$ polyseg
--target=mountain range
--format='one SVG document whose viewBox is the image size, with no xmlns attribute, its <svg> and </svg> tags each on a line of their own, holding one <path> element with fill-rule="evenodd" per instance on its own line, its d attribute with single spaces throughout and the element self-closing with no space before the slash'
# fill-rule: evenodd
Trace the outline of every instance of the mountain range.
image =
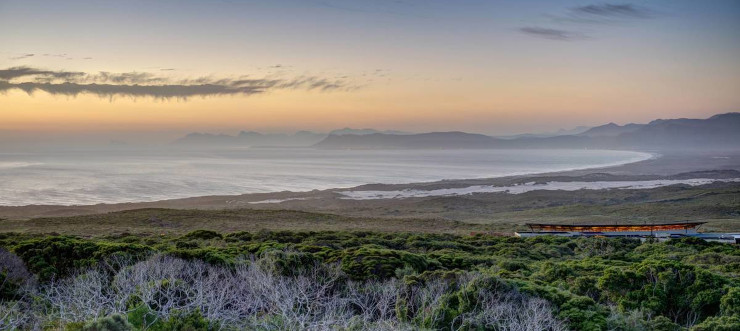
<svg viewBox="0 0 740 331">
<path fill-rule="evenodd" d="M 242 131 L 235 136 L 223 134 L 199 133 L 191 133 L 182 138 L 176 140 L 173 144 L 181 146 L 227 146 L 284 147 L 290 146 L 297 147 L 307 147 L 318 143 L 329 136 L 333 136 L 354 135 L 358 136 L 374 134 L 401 135 L 408 135 L 413 134 L 408 132 L 390 130 L 382 131 L 371 129 L 360 129 L 344 128 L 325 133 L 319 133 L 308 131 L 299 131 L 292 134 L 274 133 L 263 133 L 252 131 Z"/>
<path fill-rule="evenodd" d="M 577 134 L 546 137 L 537 137 L 525 136 L 512 139 L 504 139 L 484 135 L 461 132 L 438 132 L 408 135 L 393 135 L 378 133 L 366 135 L 330 135 L 313 147 L 324 149 L 424 149 L 503 148 L 551 148 L 664 149 L 740 148 L 740 113 L 724 113 L 705 119 L 665 119 L 655 120 L 645 124 L 635 124 L 619 125 L 612 123 L 592 128 Z"/>
<path fill-rule="evenodd" d="M 594 127 L 578 127 L 571 130 L 561 130 L 555 133 L 525 134 L 498 137 L 457 131 L 451 132 L 412 133 L 400 131 L 381 131 L 373 129 L 360 129 L 344 128 L 325 133 L 319 133 L 308 131 L 299 131 L 293 134 L 263 133 L 251 131 L 243 131 L 235 136 L 222 134 L 192 133 L 173 142 L 177 146 L 218 147 L 248 146 L 253 147 L 312 147 L 322 149 L 444 149 L 553 148 L 652 149 L 740 148 L 740 113 L 724 113 L 705 119 L 658 119 L 645 124 L 630 123 L 625 125 L 611 123 Z"/>
</svg>

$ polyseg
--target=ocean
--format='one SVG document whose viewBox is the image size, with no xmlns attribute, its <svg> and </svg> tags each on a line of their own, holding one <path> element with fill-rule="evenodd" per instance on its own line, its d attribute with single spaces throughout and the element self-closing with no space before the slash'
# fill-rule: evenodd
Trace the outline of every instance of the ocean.
<svg viewBox="0 0 740 331">
<path fill-rule="evenodd" d="M 321 150 L 306 148 L 257 148 L 210 151 L 63 151 L 28 153 L 0 153 L 0 206 L 32 205 L 82 205 L 104 203 L 140 202 L 210 195 L 225 195 L 285 191 L 308 191 L 316 189 L 343 188 L 372 183 L 407 183 L 454 179 L 484 178 L 610 166 L 648 159 L 650 154 L 626 151 L 578 150 Z"/>
</svg>

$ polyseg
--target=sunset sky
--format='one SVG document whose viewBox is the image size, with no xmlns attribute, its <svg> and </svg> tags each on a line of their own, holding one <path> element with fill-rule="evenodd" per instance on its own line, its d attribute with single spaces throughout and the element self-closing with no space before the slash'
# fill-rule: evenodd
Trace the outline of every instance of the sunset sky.
<svg viewBox="0 0 740 331">
<path fill-rule="evenodd" d="M 287 132 L 299 130 L 325 131 L 345 127 L 367 127 L 421 132 L 459 130 L 497 135 L 546 131 L 612 122 L 645 122 L 656 118 L 701 117 L 740 110 L 740 1 L 648 1 L 626 2 L 563 1 L 320 0 L 126 1 L 0 1 L 0 137 L 13 137 L 93 134 L 118 139 L 148 137 L 165 140 L 192 131 L 234 134 L 240 130 Z"/>
</svg>

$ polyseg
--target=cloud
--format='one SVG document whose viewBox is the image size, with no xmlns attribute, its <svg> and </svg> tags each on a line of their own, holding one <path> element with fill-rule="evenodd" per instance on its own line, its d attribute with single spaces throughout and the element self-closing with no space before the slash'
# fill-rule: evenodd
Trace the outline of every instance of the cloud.
<svg viewBox="0 0 740 331">
<path fill-rule="evenodd" d="M 163 77 L 158 77 L 153 74 L 144 72 L 115 73 L 101 72 L 95 75 L 90 75 L 89 79 L 98 82 L 102 82 L 120 84 L 159 84 L 166 83 L 167 79 Z"/>
<path fill-rule="evenodd" d="M 18 56 L 9 58 L 12 60 L 16 60 L 23 59 L 35 56 L 36 55 L 32 53 L 29 53 Z"/>
<path fill-rule="evenodd" d="M 159 99 L 165 99 L 174 98 L 187 99 L 188 97 L 203 96 L 236 95 L 236 94 L 249 95 L 266 92 L 265 88 L 257 86 L 248 86 L 234 87 L 212 84 L 190 85 L 129 85 L 107 84 L 83 84 L 64 82 L 66 83 L 48 83 L 26 82 L 18 83 L 0 82 L 0 91 L 4 91 L 14 89 L 19 89 L 31 94 L 37 91 L 43 91 L 51 94 L 60 95 L 76 96 L 80 94 L 86 93 L 104 97 L 122 96 L 141 97 L 153 97 Z"/>
<path fill-rule="evenodd" d="M 45 77 L 51 79 L 71 79 L 75 77 L 83 76 L 86 74 L 82 72 L 56 71 L 42 70 L 34 68 L 23 66 L 18 67 L 13 67 L 6 69 L 0 70 L 0 79 L 5 80 L 10 80 L 18 78 L 30 76 L 41 77 Z"/>
<path fill-rule="evenodd" d="M 544 15 L 558 26 L 564 26 L 569 23 L 568 27 L 573 28 L 575 23 L 580 27 L 584 24 L 600 24 L 623 23 L 640 19 L 649 19 L 657 16 L 657 12 L 650 9 L 628 3 L 620 4 L 603 3 L 586 5 L 570 8 L 565 12 L 557 15 L 551 14 Z M 565 41 L 591 39 L 588 35 L 570 30 L 552 28 L 534 27 L 523 27 L 518 30 L 531 36 L 547 39 Z"/>
<path fill-rule="evenodd" d="M 563 15 L 550 15 L 553 20 L 559 22 L 597 24 L 608 23 L 622 23 L 630 21 L 655 18 L 659 15 L 656 11 L 643 7 L 631 4 L 612 4 L 607 3 L 603 4 L 595 4 L 587 5 L 571 8 Z"/>
<path fill-rule="evenodd" d="M 654 12 L 648 9 L 630 4 L 610 4 L 596 4 L 577 7 L 571 9 L 571 13 L 580 16 L 588 16 L 593 18 L 614 19 L 642 19 L 654 17 Z"/>
<path fill-rule="evenodd" d="M 115 96 L 150 97 L 161 99 L 168 99 L 172 98 L 185 99 L 198 96 L 253 95 L 275 90 L 295 89 L 328 91 L 337 90 L 349 90 L 355 88 L 343 80 L 334 80 L 312 76 L 301 76 L 290 79 L 278 78 L 242 79 L 203 77 L 194 79 L 176 80 L 144 72 L 115 73 L 103 72 L 92 74 L 80 72 L 43 70 L 29 67 L 15 67 L 0 70 L 0 92 L 16 89 L 32 94 L 37 91 L 42 91 L 56 95 L 76 96 L 80 94 L 89 94 L 111 98 Z"/>
<path fill-rule="evenodd" d="M 553 40 L 568 41 L 573 40 L 585 39 L 585 36 L 579 33 L 570 31 L 556 29 L 537 27 L 521 27 L 519 31 L 528 35 L 540 38 L 548 39 Z"/>
</svg>

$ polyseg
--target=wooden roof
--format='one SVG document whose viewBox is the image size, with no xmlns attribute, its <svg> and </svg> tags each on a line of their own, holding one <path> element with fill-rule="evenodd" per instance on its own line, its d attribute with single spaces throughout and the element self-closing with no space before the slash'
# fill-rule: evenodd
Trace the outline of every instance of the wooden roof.
<svg viewBox="0 0 740 331">
<path fill-rule="evenodd" d="M 527 223 L 525 224 L 535 231 L 557 231 L 580 232 L 624 232 L 647 231 L 683 230 L 688 230 L 693 229 L 707 222 L 681 222 L 679 223 L 664 223 L 642 224 L 580 224 L 576 225 L 562 224 Z"/>
</svg>

